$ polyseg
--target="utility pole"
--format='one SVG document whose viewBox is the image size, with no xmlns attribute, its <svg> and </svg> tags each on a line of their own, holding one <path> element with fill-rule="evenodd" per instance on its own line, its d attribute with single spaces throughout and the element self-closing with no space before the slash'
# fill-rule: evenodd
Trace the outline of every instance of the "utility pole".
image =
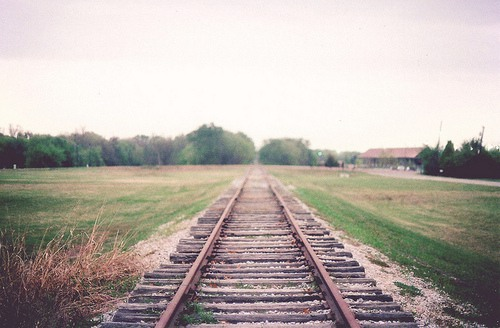
<svg viewBox="0 0 500 328">
<path fill-rule="evenodd" d="M 482 132 L 480 134 L 480 142 L 478 151 L 478 155 L 482 150 L 482 144 L 483 140 L 484 132 L 485 127 L 483 125 L 482 130 Z"/>
<path fill-rule="evenodd" d="M 443 120 L 442 122 L 441 120 L 440 124 L 439 133 L 437 147 L 435 148 L 439 149 L 440 143 L 440 141 L 441 133 Z"/>
</svg>

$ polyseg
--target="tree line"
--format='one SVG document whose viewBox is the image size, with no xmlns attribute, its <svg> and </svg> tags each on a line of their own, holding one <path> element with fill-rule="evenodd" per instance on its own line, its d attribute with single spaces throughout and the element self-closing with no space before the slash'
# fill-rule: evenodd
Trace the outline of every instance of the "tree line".
<svg viewBox="0 0 500 328">
<path fill-rule="evenodd" d="M 355 164 L 359 152 L 349 151 L 338 153 L 332 150 L 318 149 L 310 149 L 310 145 L 308 141 L 301 139 L 284 138 L 282 139 L 272 139 L 266 140 L 263 146 L 259 151 L 259 160 L 261 164 L 282 165 L 298 165 L 317 166 L 338 167 L 342 165 Z"/>
<path fill-rule="evenodd" d="M 51 136 L 16 131 L 8 135 L 0 134 L 0 168 L 11 168 L 15 166 L 20 168 L 65 167 L 92 166 L 119 166 L 201 164 L 249 164 L 255 159 L 256 153 L 253 141 L 247 136 L 241 132 L 233 133 L 211 124 L 204 125 L 187 135 L 182 135 L 172 138 L 139 135 L 132 138 L 122 139 L 115 137 L 107 139 L 93 132 L 82 131 L 67 135 Z"/>
<path fill-rule="evenodd" d="M 483 147 L 479 139 L 473 138 L 470 140 L 463 142 L 461 146 L 456 149 L 452 141 L 448 141 L 443 150 L 439 145 L 433 148 L 426 146 L 420 155 L 423 166 L 424 174 L 431 175 L 438 175 L 450 177 L 465 178 L 500 178 L 500 151 L 498 147 L 494 149 L 488 150 Z"/>
<path fill-rule="evenodd" d="M 344 152 L 340 153 L 330 150 L 312 150 L 307 140 L 286 138 L 267 140 L 257 154 L 253 141 L 242 132 L 233 133 L 211 124 L 205 125 L 188 134 L 170 138 L 155 136 L 138 135 L 132 138 L 122 139 L 115 137 L 107 139 L 95 133 L 83 130 L 70 134 L 56 136 L 35 134 L 11 127 L 8 135 L 0 134 L 0 168 L 31 168 L 54 167 L 109 166 L 172 165 L 236 164 L 249 164 L 258 158 L 261 163 L 279 165 L 298 165 L 335 167 L 344 164 L 355 164 L 358 152 Z"/>
</svg>

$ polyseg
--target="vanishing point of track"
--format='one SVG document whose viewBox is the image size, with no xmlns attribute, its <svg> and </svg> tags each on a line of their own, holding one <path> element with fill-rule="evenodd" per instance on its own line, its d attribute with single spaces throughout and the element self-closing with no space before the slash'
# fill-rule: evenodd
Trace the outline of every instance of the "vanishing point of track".
<svg viewBox="0 0 500 328">
<path fill-rule="evenodd" d="M 191 312 L 194 304 L 217 323 L 200 323 L 201 327 L 260 327 L 264 326 L 285 327 L 417 327 L 412 314 L 403 311 L 390 295 L 384 294 L 376 285 L 375 280 L 366 277 L 364 270 L 322 224 L 294 198 L 288 195 L 278 182 L 265 174 L 259 167 L 251 170 L 239 187 L 235 187 L 209 207 L 191 230 L 191 238 L 180 240 L 176 253 L 171 254 L 171 264 L 165 264 L 155 271 L 146 273 L 129 297 L 128 302 L 121 305 L 111 321 L 103 324 L 102 328 L 125 328 L 195 326 L 193 322 L 203 322 L 203 314 Z"/>
</svg>

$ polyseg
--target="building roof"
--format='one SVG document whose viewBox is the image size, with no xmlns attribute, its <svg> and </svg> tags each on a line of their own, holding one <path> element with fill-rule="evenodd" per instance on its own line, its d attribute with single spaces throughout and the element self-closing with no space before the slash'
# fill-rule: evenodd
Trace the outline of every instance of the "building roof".
<svg viewBox="0 0 500 328">
<path fill-rule="evenodd" d="M 415 158 L 421 153 L 424 148 L 422 147 L 416 147 L 412 148 L 380 148 L 370 149 L 363 153 L 358 156 L 358 158 Z"/>
</svg>

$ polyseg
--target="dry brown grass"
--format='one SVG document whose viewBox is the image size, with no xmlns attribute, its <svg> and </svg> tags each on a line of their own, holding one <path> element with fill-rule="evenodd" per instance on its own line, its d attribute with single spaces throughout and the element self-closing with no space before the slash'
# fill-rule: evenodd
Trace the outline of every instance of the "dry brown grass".
<svg viewBox="0 0 500 328">
<path fill-rule="evenodd" d="M 122 243 L 117 241 L 109 250 L 104 250 L 104 244 L 108 237 L 95 226 L 91 233 L 80 237 L 71 236 L 55 238 L 46 245 L 30 253 L 26 249 L 23 236 L 15 236 L 11 233 L 2 232 L 0 236 L 0 327 L 84 327 L 86 322 L 98 314 L 104 312 L 114 304 L 125 287 L 131 283 L 131 277 L 136 278 L 140 270 L 131 254 L 122 251 Z"/>
</svg>

